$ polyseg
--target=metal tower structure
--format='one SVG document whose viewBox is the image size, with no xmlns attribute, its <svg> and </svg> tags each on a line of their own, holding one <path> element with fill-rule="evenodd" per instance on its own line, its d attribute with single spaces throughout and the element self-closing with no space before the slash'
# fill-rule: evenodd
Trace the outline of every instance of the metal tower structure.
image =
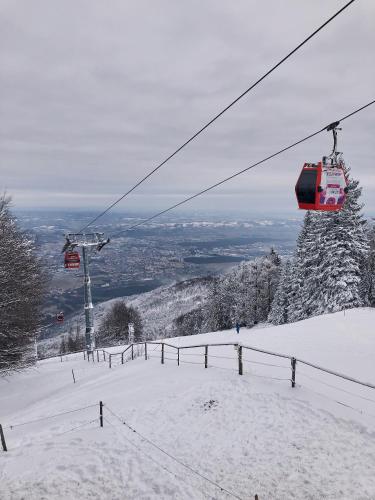
<svg viewBox="0 0 375 500">
<path fill-rule="evenodd" d="M 84 301 L 85 323 L 86 324 L 85 335 L 86 350 L 90 354 L 95 348 L 95 335 L 92 298 L 91 289 L 91 280 L 89 272 L 89 252 L 93 249 L 99 252 L 105 245 L 109 243 L 110 239 L 104 239 L 104 233 L 70 233 L 66 235 L 66 242 L 61 252 L 74 251 L 81 246 L 82 250 L 82 254 L 84 273 Z"/>
</svg>

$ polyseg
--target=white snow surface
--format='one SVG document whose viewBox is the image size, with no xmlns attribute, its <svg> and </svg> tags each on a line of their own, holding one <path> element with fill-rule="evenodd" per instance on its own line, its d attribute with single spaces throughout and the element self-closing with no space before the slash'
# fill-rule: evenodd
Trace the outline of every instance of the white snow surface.
<svg viewBox="0 0 375 500">
<path fill-rule="evenodd" d="M 257 493 L 260 499 L 375 499 L 375 391 L 324 373 L 297 362 L 296 387 L 291 389 L 290 360 L 243 349 L 244 375 L 238 376 L 237 352 L 233 346 L 208 347 L 208 369 L 204 369 L 204 347 L 181 350 L 179 367 L 175 349 L 165 346 L 165 365 L 160 364 L 160 345 L 148 345 L 149 360 L 145 360 L 140 349 L 138 358 L 121 365 L 119 356 L 114 357 L 112 369 L 102 360 L 98 363 L 84 361 L 81 354 L 39 362 L 36 368 L 0 380 L 0 422 L 3 426 L 9 451 L 0 453 L 0 498 L 4 500 L 39 499 L 253 499 Z M 375 310 L 364 308 L 317 317 L 294 324 L 275 327 L 265 325 L 249 330 L 219 332 L 165 340 L 170 344 L 184 346 L 209 343 L 232 342 L 287 354 L 374 384 Z M 14 425 L 91 405 L 95 406 L 21 426 Z M 172 456 L 228 491 L 222 490 L 174 460 Z M 104 402 L 104 428 L 99 427 L 99 400 Z M 150 441 L 170 455 L 162 454 Z M 137 433 L 120 422 L 125 420 Z M 77 379 L 73 385 L 72 369 Z"/>
</svg>

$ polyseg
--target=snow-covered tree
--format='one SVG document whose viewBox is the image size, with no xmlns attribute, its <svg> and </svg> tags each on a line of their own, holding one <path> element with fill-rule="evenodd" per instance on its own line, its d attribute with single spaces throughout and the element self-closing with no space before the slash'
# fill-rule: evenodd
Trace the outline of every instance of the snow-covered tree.
<svg viewBox="0 0 375 500">
<path fill-rule="evenodd" d="M 375 226 L 374 224 L 368 228 L 369 251 L 366 268 L 365 272 L 366 272 L 366 284 L 368 296 L 368 302 L 371 307 L 375 307 Z"/>
<path fill-rule="evenodd" d="M 343 209 L 337 212 L 321 214 L 321 220 L 320 259 L 316 274 L 312 282 L 318 284 L 318 291 L 314 310 L 314 314 L 322 314 L 360 306 L 367 305 L 368 299 L 366 288 L 363 284 L 365 276 L 365 267 L 369 250 L 365 219 L 362 214 L 362 206 L 359 201 L 361 189 L 357 180 L 350 180 L 348 196 Z"/>
<path fill-rule="evenodd" d="M 194 335 L 205 332 L 204 324 L 204 320 L 206 311 L 204 307 L 200 306 L 186 313 L 179 316 L 174 320 L 173 325 L 173 336 L 181 336 Z"/>
<path fill-rule="evenodd" d="M 285 317 L 291 322 L 307 318 L 311 316 L 367 305 L 369 288 L 366 282 L 366 270 L 369 249 L 366 222 L 362 213 L 362 206 L 359 200 L 361 192 L 358 181 L 350 179 L 348 195 L 344 207 L 338 212 L 307 212 L 304 219 L 304 223 L 297 241 L 297 247 L 288 272 L 291 282 L 281 279 L 274 311 L 270 316 L 270 321 L 281 322 L 280 309 L 276 310 L 279 304 L 288 303 L 288 309 Z"/>
<path fill-rule="evenodd" d="M 284 324 L 289 322 L 289 310 L 293 279 L 292 268 L 292 262 L 288 258 L 282 266 L 279 283 L 273 300 L 271 309 L 268 317 L 268 321 L 276 325 Z"/>
<path fill-rule="evenodd" d="M 280 277 L 280 269 L 281 261 L 277 253 L 272 248 L 270 254 L 260 260 L 259 265 L 258 286 L 259 292 L 257 297 L 258 301 L 258 313 L 262 320 L 268 317 L 271 310 L 272 303 L 274 299 Z"/>
<path fill-rule="evenodd" d="M 45 279 L 40 261 L 36 258 L 32 242 L 19 229 L 15 220 L 10 211 L 10 198 L 1 195 L 0 200 L 0 372 L 4 372 L 22 368 L 31 364 L 35 361 L 34 342 L 40 323 L 41 304 L 45 287 Z"/>
<path fill-rule="evenodd" d="M 138 311 L 132 307 L 126 305 L 125 301 L 120 300 L 115 302 L 103 318 L 99 326 L 96 338 L 97 347 L 108 346 L 125 344 L 129 343 L 129 323 L 134 324 L 134 339 L 136 342 L 141 340 L 142 336 L 142 324 L 140 315 Z"/>
<path fill-rule="evenodd" d="M 207 302 L 205 324 L 206 328 L 210 331 L 218 331 L 227 328 L 230 319 L 229 312 L 230 299 L 226 293 L 225 284 L 223 279 L 213 281 L 212 286 L 207 298 Z"/>
<path fill-rule="evenodd" d="M 276 252 L 272 249 L 269 255 L 247 262 L 243 262 L 215 282 L 209 294 L 205 309 L 207 317 L 203 327 L 205 331 L 213 331 L 231 328 L 238 322 L 243 325 L 251 326 L 267 319 L 276 290 L 279 278 L 280 260 Z"/>
</svg>

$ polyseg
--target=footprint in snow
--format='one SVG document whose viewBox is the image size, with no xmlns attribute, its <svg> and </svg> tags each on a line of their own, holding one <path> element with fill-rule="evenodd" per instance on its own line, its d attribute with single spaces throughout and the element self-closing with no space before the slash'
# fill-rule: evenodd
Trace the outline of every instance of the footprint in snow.
<svg viewBox="0 0 375 500">
<path fill-rule="evenodd" d="M 213 399 L 212 399 L 208 401 L 206 401 L 203 405 L 204 412 L 209 410 L 217 407 L 218 405 L 218 401 Z"/>
</svg>

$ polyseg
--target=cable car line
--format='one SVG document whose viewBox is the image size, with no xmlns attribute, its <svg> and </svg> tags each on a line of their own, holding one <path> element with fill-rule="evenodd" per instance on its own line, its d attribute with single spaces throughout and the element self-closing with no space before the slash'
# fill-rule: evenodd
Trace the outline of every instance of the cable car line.
<svg viewBox="0 0 375 500">
<path fill-rule="evenodd" d="M 142 178 L 124 194 L 116 200 L 78 231 L 80 233 L 85 231 L 90 226 L 107 213 L 120 202 L 144 182 L 161 168 L 204 131 L 210 126 L 227 111 L 232 107 L 287 60 L 317 34 L 339 15 L 352 4 L 356 0 L 350 0 L 340 9 L 320 26 L 284 57 L 248 88 L 217 114 L 180 146 L 176 150 L 160 163 L 146 175 Z"/>
<path fill-rule="evenodd" d="M 177 203 L 166 209 L 161 211 L 156 214 L 125 229 L 114 235 L 113 238 L 117 237 L 123 233 L 145 224 L 158 217 L 192 200 L 221 185 L 267 161 L 300 144 L 316 136 L 324 131 L 327 131 L 335 122 L 333 123 L 327 126 L 327 125 L 290 145 L 283 148 L 259 161 L 239 171 L 224 179 Z M 344 116 L 338 121 L 339 123 L 351 117 L 367 108 L 375 103 L 375 99 L 365 105 Z"/>
</svg>

